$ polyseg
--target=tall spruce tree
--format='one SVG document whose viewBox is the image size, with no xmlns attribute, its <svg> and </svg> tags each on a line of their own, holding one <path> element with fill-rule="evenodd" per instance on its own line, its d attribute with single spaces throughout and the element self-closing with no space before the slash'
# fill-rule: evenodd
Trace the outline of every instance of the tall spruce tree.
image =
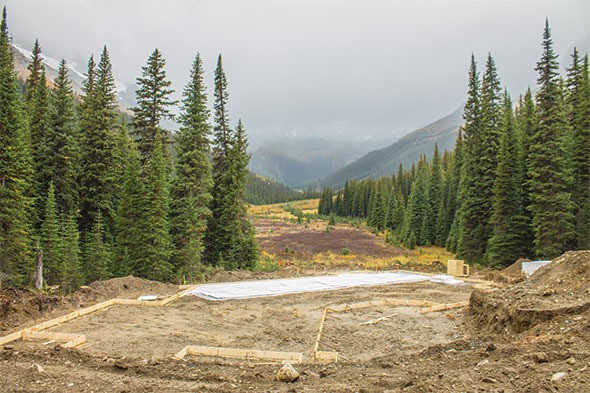
<svg viewBox="0 0 590 393">
<path fill-rule="evenodd" d="M 33 220 L 34 225 L 38 228 L 40 222 L 39 213 L 43 211 L 46 195 L 46 187 L 43 187 L 42 176 L 44 168 L 43 163 L 44 159 L 42 147 L 47 134 L 49 105 L 47 83 L 44 66 L 42 61 L 41 48 L 38 41 L 36 39 L 28 67 L 29 74 L 25 82 L 25 99 L 30 131 L 30 142 L 32 162 L 34 173 L 31 185 L 31 194 L 34 199 Z"/>
<path fill-rule="evenodd" d="M 174 118 L 169 108 L 177 103 L 169 98 L 174 91 L 170 87 L 171 83 L 167 78 L 164 68 L 166 63 L 160 51 L 156 48 L 148 58 L 146 66 L 142 67 L 142 76 L 137 79 L 138 90 L 136 92 L 137 106 L 131 109 L 133 113 L 132 125 L 134 134 L 136 138 L 143 167 L 147 163 L 154 149 L 157 139 L 161 139 L 162 143 L 167 146 L 169 137 L 161 127 L 161 120 L 168 118 Z"/>
<path fill-rule="evenodd" d="M 543 53 L 536 67 L 539 74 L 538 83 L 539 89 L 536 95 L 536 111 L 538 122 L 530 141 L 529 152 L 530 161 L 528 169 L 531 210 L 533 218 L 534 240 L 535 253 L 538 258 L 552 258 L 560 254 L 567 249 L 567 245 L 574 236 L 571 196 L 567 189 L 568 180 L 566 170 L 564 146 L 564 134 L 567 124 L 562 103 L 558 72 L 557 56 L 554 51 L 549 24 L 546 20 L 542 43 Z"/>
<path fill-rule="evenodd" d="M 423 155 L 418 164 L 418 168 L 415 182 L 412 183 L 410 195 L 407 207 L 405 211 L 402 236 L 403 242 L 408 245 L 412 243 L 416 244 L 421 238 L 421 233 L 423 226 L 424 217 L 428 210 L 428 169 L 426 159 Z"/>
<path fill-rule="evenodd" d="M 229 122 L 228 106 L 229 93 L 227 89 L 227 81 L 223 66 L 222 57 L 219 55 L 214 75 L 214 118 L 212 156 L 212 173 L 214 184 L 212 192 L 211 213 L 207 226 L 206 239 L 206 259 L 208 263 L 215 265 L 232 262 L 223 260 L 223 251 L 228 249 L 231 239 L 231 228 L 226 227 L 232 218 L 232 213 L 229 209 L 230 203 L 229 201 L 232 183 L 229 173 L 229 155 L 231 148 L 231 138 L 232 132 Z"/>
<path fill-rule="evenodd" d="M 112 245 L 116 214 L 115 202 L 117 187 L 117 181 L 121 174 L 116 172 L 117 162 L 115 150 L 116 146 L 118 107 L 113 73 L 108 50 L 104 46 L 98 65 L 95 65 L 93 57 L 89 58 L 87 76 L 84 86 L 84 95 L 80 112 L 81 144 L 80 205 L 80 226 L 83 233 L 90 231 L 96 220 L 96 216 L 100 213 L 109 245 Z"/>
<path fill-rule="evenodd" d="M 122 187 L 119 197 L 117 221 L 116 251 L 115 266 L 111 269 L 114 275 L 119 276 L 130 274 L 139 275 L 143 273 L 143 267 L 139 265 L 142 247 L 142 227 L 143 207 L 145 192 L 144 187 L 144 183 L 141 178 L 141 168 L 139 154 L 132 140 L 125 136 L 125 141 L 124 158 L 125 166 L 122 175 Z"/>
<path fill-rule="evenodd" d="M 4 6 L 0 28 L 0 147 L 0 214 L 0 267 L 0 271 L 10 276 L 15 283 L 22 284 L 30 279 L 32 270 L 30 254 L 32 242 L 31 235 L 31 201 L 29 185 L 32 177 L 32 172 L 28 130 L 17 83 L 9 40 L 6 8 Z"/>
<path fill-rule="evenodd" d="M 141 204 L 142 208 L 139 225 L 140 238 L 141 242 L 137 251 L 136 268 L 136 273 L 143 277 L 156 280 L 165 281 L 172 279 L 174 271 L 172 263 L 173 247 L 168 218 L 170 214 L 168 159 L 161 139 L 157 139 L 145 166 L 143 176 L 145 194 Z"/>
<path fill-rule="evenodd" d="M 175 177 L 172 186 L 172 232 L 176 249 L 174 263 L 177 270 L 189 281 L 193 281 L 196 277 L 204 247 L 204 237 L 207 221 L 210 215 L 209 205 L 211 201 L 211 190 L 212 186 L 211 167 L 208 157 L 209 149 L 209 137 L 211 130 L 209 122 L 209 111 L 206 105 L 207 101 L 206 88 L 203 81 L 203 74 L 202 61 L 198 53 L 193 63 L 189 82 L 185 88 L 183 95 L 183 108 L 180 119 L 182 125 L 176 136 L 176 154 Z"/>
<path fill-rule="evenodd" d="M 110 278 L 109 266 L 111 262 L 112 258 L 110 247 L 105 241 L 105 232 L 102 219 L 102 214 L 99 210 L 95 216 L 95 220 L 89 230 L 84 233 L 82 252 L 83 260 L 83 268 L 86 279 L 86 281 L 90 282 L 98 280 L 104 280 Z"/>
<path fill-rule="evenodd" d="M 43 166 L 42 170 L 43 176 L 43 190 L 47 189 L 49 182 L 52 181 L 54 185 L 58 210 L 66 215 L 74 214 L 78 208 L 79 197 L 78 189 L 79 157 L 78 134 L 72 86 L 68 76 L 66 62 L 62 60 L 59 66 L 55 85 L 51 92 L 48 122 L 48 129 L 42 143 Z"/>
<path fill-rule="evenodd" d="M 424 244 L 434 244 L 437 237 L 437 229 L 442 223 L 439 224 L 439 220 L 442 221 L 443 217 L 439 212 L 443 203 L 442 192 L 443 182 L 440 152 L 436 143 L 433 155 L 429 180 L 428 185 L 428 214 L 425 218 L 426 226 L 428 229 L 427 233 L 421 234 L 424 239 Z"/>
<path fill-rule="evenodd" d="M 454 153 L 454 158 L 451 172 L 448 181 L 448 206 L 447 217 L 449 225 L 445 244 L 446 248 L 453 252 L 456 252 L 459 238 L 459 233 L 461 205 L 461 195 L 460 190 L 461 172 L 463 164 L 463 132 L 462 128 L 459 128 Z"/>
<path fill-rule="evenodd" d="M 231 173 L 234 180 L 233 189 L 233 198 L 232 202 L 235 207 L 233 210 L 236 212 L 235 219 L 237 223 L 236 227 L 237 233 L 237 242 L 234 253 L 238 268 L 242 269 L 253 268 L 258 258 L 258 252 L 254 227 L 247 217 L 247 208 L 244 201 L 244 191 L 248 174 L 248 164 L 251 156 L 247 153 L 248 142 L 245 129 L 240 118 L 235 129 L 230 160 L 232 168 Z"/>
<path fill-rule="evenodd" d="M 571 148 L 572 158 L 570 164 L 573 177 L 572 194 L 572 200 L 574 204 L 576 247 L 580 249 L 590 249 L 590 87 L 588 73 L 588 59 L 587 54 L 582 60 L 574 47 L 571 66 L 567 69 L 567 92 L 566 99 L 568 110 L 568 119 L 571 132 Z"/>
<path fill-rule="evenodd" d="M 494 60 L 492 56 L 488 54 L 481 90 L 480 110 L 478 128 L 474 131 L 478 134 L 472 142 L 477 141 L 478 147 L 471 145 L 470 154 L 478 153 L 470 159 L 471 165 L 475 165 L 473 172 L 476 176 L 472 180 L 470 192 L 470 198 L 465 200 L 466 204 L 475 210 L 469 214 L 477 213 L 476 216 L 465 217 L 466 221 L 476 222 L 472 232 L 465 226 L 462 233 L 461 251 L 469 261 L 485 262 L 484 257 L 487 242 L 492 233 L 492 227 L 490 223 L 492 212 L 492 199 L 499 144 L 499 129 L 498 125 L 500 116 L 500 82 L 498 77 Z"/>
<path fill-rule="evenodd" d="M 512 105 L 509 95 L 505 91 L 503 101 L 503 115 L 498 163 L 493 189 L 492 211 L 491 223 L 493 227 L 493 234 L 489 241 L 486 255 L 488 264 L 498 266 L 507 265 L 514 262 L 517 258 L 526 257 L 529 252 L 527 248 L 528 228 L 526 217 L 524 217 L 522 178 L 523 173 L 519 168 L 521 164 L 518 150 Z"/>
<path fill-rule="evenodd" d="M 61 218 L 59 253 L 61 257 L 59 268 L 59 281 L 60 289 L 64 292 L 71 292 L 79 288 L 82 278 L 81 274 L 79 236 L 77 218 L 73 213 L 67 216 Z"/>
<path fill-rule="evenodd" d="M 62 249 L 60 234 L 60 227 L 55 195 L 55 189 L 52 182 L 50 182 L 47 193 L 43 218 L 40 230 L 40 244 L 43 251 L 43 257 L 44 281 L 51 285 L 58 285 L 60 274 L 60 263 L 62 259 L 61 253 Z"/>
<path fill-rule="evenodd" d="M 457 230 L 457 252 L 458 256 L 472 262 L 480 261 L 485 251 L 487 220 L 488 215 L 484 205 L 479 187 L 479 181 L 482 176 L 481 168 L 479 164 L 479 158 L 482 153 L 482 147 L 483 139 L 481 133 L 482 120 L 481 107 L 481 87 L 476 62 L 472 54 L 469 72 L 469 80 L 468 95 L 463 117 L 465 121 L 463 128 L 463 160 L 460 184 L 460 203 L 459 224 Z"/>
</svg>

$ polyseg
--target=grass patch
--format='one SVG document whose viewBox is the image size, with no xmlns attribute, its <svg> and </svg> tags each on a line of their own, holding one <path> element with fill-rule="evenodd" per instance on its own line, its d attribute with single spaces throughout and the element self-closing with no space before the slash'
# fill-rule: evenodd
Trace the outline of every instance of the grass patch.
<svg viewBox="0 0 590 393">
<path fill-rule="evenodd" d="M 252 269 L 252 271 L 257 272 L 272 272 L 277 271 L 280 267 L 278 263 L 274 254 L 270 254 L 264 251 L 263 251 L 260 256 L 256 264 Z"/>
</svg>

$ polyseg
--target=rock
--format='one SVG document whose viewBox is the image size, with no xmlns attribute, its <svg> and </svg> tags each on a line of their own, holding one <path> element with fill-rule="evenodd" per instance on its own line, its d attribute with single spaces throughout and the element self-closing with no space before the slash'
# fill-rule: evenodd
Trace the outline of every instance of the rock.
<svg viewBox="0 0 590 393">
<path fill-rule="evenodd" d="M 31 367 L 31 368 L 35 368 L 39 373 L 44 372 L 44 368 L 40 365 L 36 363 L 33 363 Z"/>
<path fill-rule="evenodd" d="M 551 381 L 554 382 L 559 382 L 565 379 L 567 375 L 567 373 L 565 372 L 558 372 L 554 374 L 553 374 L 551 378 Z"/>
<path fill-rule="evenodd" d="M 312 377 L 317 378 L 321 378 L 320 374 L 314 372 L 309 370 L 305 370 L 307 371 L 304 371 L 304 374 L 309 376 Z"/>
<path fill-rule="evenodd" d="M 297 380 L 298 379 L 300 375 L 298 371 L 290 364 L 286 363 L 288 364 L 283 365 L 279 370 L 276 375 L 276 379 L 279 381 L 284 382 L 293 382 Z"/>
<path fill-rule="evenodd" d="M 477 363 L 476 368 L 479 367 L 480 367 L 484 365 L 489 364 L 489 360 L 487 359 L 485 359 Z"/>
<path fill-rule="evenodd" d="M 128 369 L 128 365 L 122 362 L 118 361 L 117 360 L 114 364 L 114 367 L 121 370 L 126 370 Z"/>
<path fill-rule="evenodd" d="M 539 363 L 543 363 L 548 362 L 548 355 L 544 352 L 540 352 L 532 354 L 532 358 L 535 362 Z"/>
<path fill-rule="evenodd" d="M 488 377 L 486 377 L 481 380 L 485 383 L 489 383 L 494 384 L 499 382 L 496 379 Z"/>
<path fill-rule="evenodd" d="M 571 365 L 574 365 L 576 362 L 575 358 L 571 357 L 567 359 L 566 362 Z"/>
<path fill-rule="evenodd" d="M 6 344 L 8 345 L 4 345 L 3 349 L 4 347 L 4 350 L 10 351 L 8 350 L 14 350 L 14 345 Z"/>
<path fill-rule="evenodd" d="M 494 343 L 490 343 L 486 348 L 487 353 L 488 352 L 493 351 L 497 349 L 497 347 Z"/>
</svg>

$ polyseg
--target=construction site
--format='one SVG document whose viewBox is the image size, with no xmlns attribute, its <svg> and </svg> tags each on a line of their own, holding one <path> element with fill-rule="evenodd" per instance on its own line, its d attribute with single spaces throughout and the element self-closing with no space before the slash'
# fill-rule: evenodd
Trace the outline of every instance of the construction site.
<svg viewBox="0 0 590 393">
<path fill-rule="evenodd" d="M 358 239 L 349 243 L 355 258 L 342 258 L 337 262 L 294 264 L 288 258 L 300 258 L 316 246 L 312 235 L 325 233 L 323 228 L 281 224 L 264 231 L 267 221 L 259 221 L 259 241 L 268 251 L 286 249 L 276 243 L 287 237 L 291 249 L 285 251 L 283 267 L 273 272 L 217 272 L 205 283 L 180 286 L 127 277 L 94 283 L 68 296 L 2 291 L 0 369 L 2 391 L 19 392 L 377 392 L 587 392 L 590 385 L 590 251 L 569 252 L 533 272 L 524 274 L 520 261 L 502 271 L 472 271 L 460 261 L 434 262 L 413 271 L 394 265 L 386 269 L 368 269 L 367 263 L 385 254 L 390 259 L 399 251 L 363 230 L 339 227 L 334 230 L 338 236 Z M 288 363 L 297 371 L 288 383 L 276 375 Z M 296 242 L 297 232 L 305 241 Z M 327 250 L 313 249 L 316 255 Z M 354 250 L 354 244 L 366 245 Z"/>
</svg>

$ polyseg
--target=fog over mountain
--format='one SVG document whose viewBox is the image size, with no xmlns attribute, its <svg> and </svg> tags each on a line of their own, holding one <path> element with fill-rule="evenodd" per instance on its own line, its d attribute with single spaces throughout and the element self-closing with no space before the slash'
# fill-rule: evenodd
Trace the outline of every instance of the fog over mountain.
<svg viewBox="0 0 590 393">
<path fill-rule="evenodd" d="M 90 53 L 98 56 L 103 45 L 108 45 L 116 79 L 128 89 L 119 93 L 125 102 L 132 103 L 134 84 L 149 54 L 158 46 L 167 60 L 167 71 L 178 100 L 187 80 L 191 63 L 196 53 L 200 52 L 204 61 L 207 86 L 212 87 L 213 71 L 218 54 L 222 53 L 229 84 L 231 118 L 235 122 L 242 117 L 250 138 L 250 149 L 256 156 L 252 164 L 263 165 L 273 155 L 302 159 L 301 153 L 311 143 L 323 144 L 324 151 L 305 151 L 312 161 L 323 155 L 322 170 L 334 170 L 376 148 L 386 146 L 411 131 L 451 113 L 465 100 L 469 56 L 474 53 L 482 68 L 488 51 L 495 57 L 502 83 L 515 96 L 536 83 L 535 64 L 541 53 L 540 41 L 545 17 L 549 18 L 557 51 L 566 66 L 571 48 L 576 44 L 588 51 L 590 0 L 428 0 L 406 1 L 372 0 L 248 0 L 157 1 L 153 0 L 3 0 L 9 12 L 10 29 L 13 39 L 21 48 L 30 49 L 37 37 L 45 54 L 57 59 L 65 58 L 83 72 Z"/>
</svg>

